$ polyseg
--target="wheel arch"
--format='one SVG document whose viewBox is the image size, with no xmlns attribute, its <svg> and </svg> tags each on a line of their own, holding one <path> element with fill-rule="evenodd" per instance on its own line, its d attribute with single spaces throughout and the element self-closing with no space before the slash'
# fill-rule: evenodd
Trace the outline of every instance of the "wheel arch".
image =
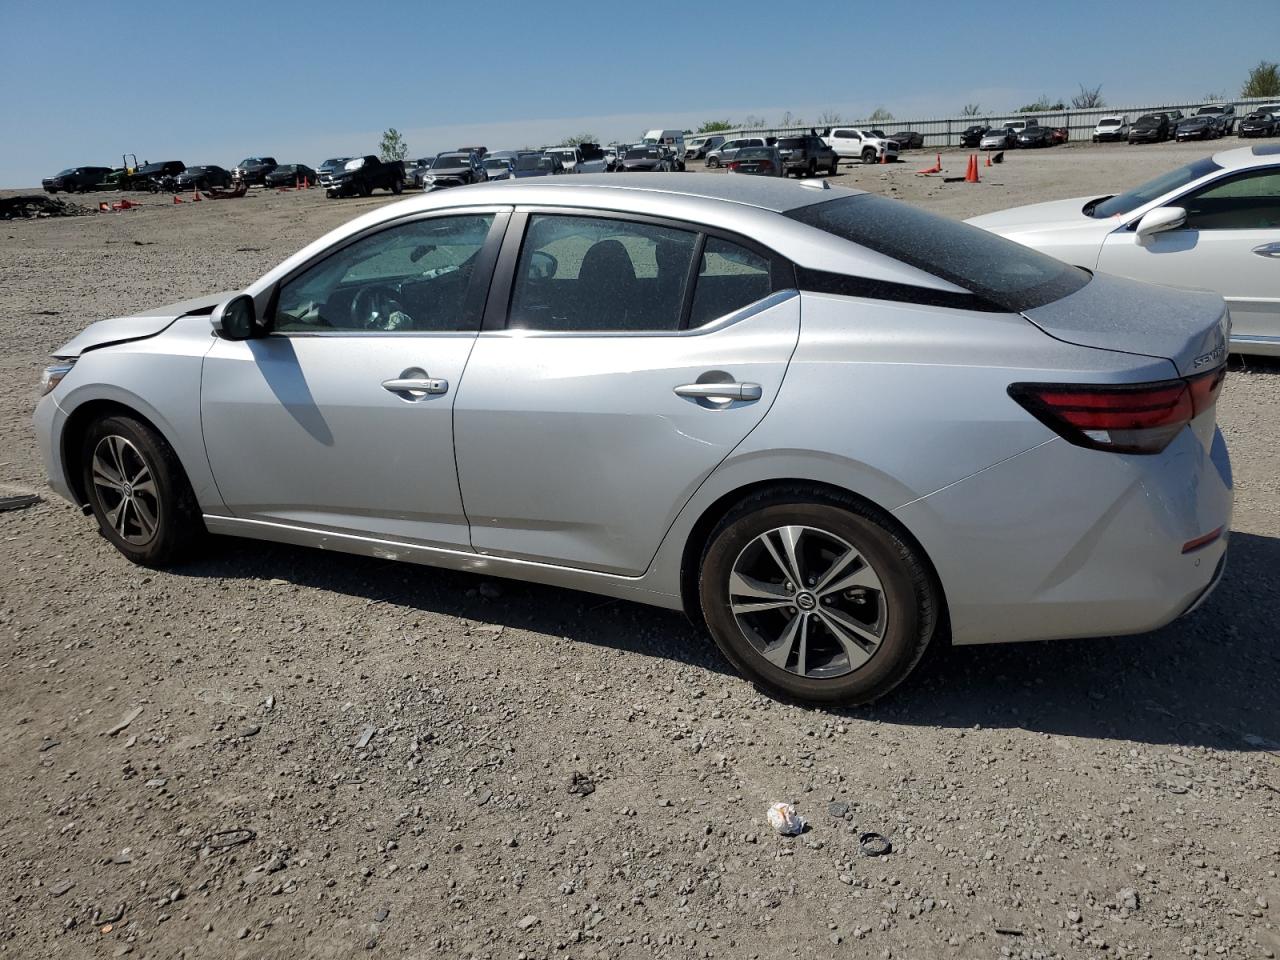
<svg viewBox="0 0 1280 960">
<path fill-rule="evenodd" d="M 903 539 L 917 554 L 928 571 L 937 595 L 939 612 L 934 639 L 949 642 L 949 610 L 946 593 L 936 568 L 920 540 L 889 511 L 867 497 L 847 488 L 833 483 L 800 477 L 779 477 L 760 480 L 741 485 L 724 493 L 704 508 L 690 529 L 681 552 L 679 575 L 680 597 L 684 613 L 695 625 L 706 629 L 698 596 L 698 571 L 712 532 L 722 519 L 739 504 L 748 498 L 774 490 L 780 492 L 803 486 L 811 497 L 837 505 L 846 505 L 851 501 L 863 508 L 879 522 Z"/>
<path fill-rule="evenodd" d="M 59 446 L 59 454 L 67 484 L 81 510 L 88 512 L 88 494 L 84 487 L 82 465 L 82 441 L 90 425 L 103 417 L 119 415 L 135 419 L 156 431 L 176 453 L 177 448 L 164 427 L 157 419 L 120 400 L 105 398 L 99 398 L 86 401 L 75 408 L 69 415 L 61 431 Z M 186 464 L 182 464 L 184 472 L 190 476 Z"/>
</svg>

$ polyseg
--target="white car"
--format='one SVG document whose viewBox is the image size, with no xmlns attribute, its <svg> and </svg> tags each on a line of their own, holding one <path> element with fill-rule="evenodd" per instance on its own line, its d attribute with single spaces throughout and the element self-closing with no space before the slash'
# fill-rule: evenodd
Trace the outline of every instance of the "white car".
<svg viewBox="0 0 1280 960">
<path fill-rule="evenodd" d="M 1169 286 L 1212 291 L 1224 296 L 1232 316 L 1232 352 L 1280 356 L 1280 144 L 1230 150 L 1202 158 L 1119 195 L 1075 198 L 1025 206 L 970 219 L 972 224 L 1082 267 Z"/>
<path fill-rule="evenodd" d="M 1105 117 L 1099 120 L 1092 134 L 1092 141 L 1096 143 L 1107 141 L 1127 140 L 1130 126 L 1129 119 L 1127 115 L 1121 116 Z"/>
<path fill-rule="evenodd" d="M 835 151 L 840 159 L 859 159 L 866 163 L 874 163 L 879 161 L 883 153 L 890 162 L 898 159 L 899 147 L 897 141 L 879 135 L 874 131 L 845 127 L 838 127 L 830 130 L 828 134 L 822 137 L 823 141 Z"/>
</svg>

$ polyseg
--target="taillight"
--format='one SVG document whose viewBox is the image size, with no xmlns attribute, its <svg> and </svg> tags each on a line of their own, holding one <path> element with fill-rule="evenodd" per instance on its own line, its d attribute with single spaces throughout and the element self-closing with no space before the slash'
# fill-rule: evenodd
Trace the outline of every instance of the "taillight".
<svg viewBox="0 0 1280 960">
<path fill-rule="evenodd" d="M 740 165 L 740 161 L 731 161 L 728 165 L 728 170 L 735 171 L 739 169 Z"/>
<path fill-rule="evenodd" d="M 1215 404 L 1225 378 L 1226 368 L 1221 366 L 1210 371 L 1187 378 L 1126 385 L 1084 384 L 1013 384 L 1008 389 L 1009 395 L 1041 421 L 1069 442 L 1087 448 L 1134 454 L 1156 454 L 1164 450 L 1183 427 Z"/>
</svg>

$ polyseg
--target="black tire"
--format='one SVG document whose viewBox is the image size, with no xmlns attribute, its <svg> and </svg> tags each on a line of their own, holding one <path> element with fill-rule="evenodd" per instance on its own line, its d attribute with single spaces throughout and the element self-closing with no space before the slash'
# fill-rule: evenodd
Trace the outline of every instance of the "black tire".
<svg viewBox="0 0 1280 960">
<path fill-rule="evenodd" d="M 828 172 L 828 176 L 837 176 L 839 160 L 836 156 L 831 162 Z"/>
<path fill-rule="evenodd" d="M 394 179 L 391 186 L 391 192 L 395 195 L 401 195 L 403 188 L 403 182 L 399 179 Z"/>
<path fill-rule="evenodd" d="M 816 158 L 809 158 L 806 175 L 811 178 L 816 176 L 818 171 Z"/>
<path fill-rule="evenodd" d="M 728 660 L 744 675 L 769 690 L 814 703 L 847 705 L 864 704 L 882 697 L 904 680 L 924 655 L 939 622 L 938 590 L 928 569 L 915 550 L 884 515 L 852 498 L 821 495 L 803 487 L 780 488 L 751 496 L 734 508 L 715 528 L 702 555 L 698 581 L 700 606 L 711 634 Z M 769 662 L 747 637 L 730 607 L 729 582 L 736 563 L 756 538 L 773 529 L 790 525 L 810 527 L 838 537 L 854 548 L 873 568 L 882 588 L 875 602 L 884 612 L 883 635 L 869 659 L 854 669 L 825 678 L 808 677 Z M 815 624 L 824 616 L 817 611 L 803 615 L 804 603 L 789 610 Z M 826 634 L 825 627 L 814 627 L 813 650 L 819 650 Z"/>
<path fill-rule="evenodd" d="M 867 147 L 861 154 L 861 159 L 864 164 L 873 164 L 877 162 L 877 154 L 875 150 Z"/>
<path fill-rule="evenodd" d="M 714 156 L 706 161 L 706 166 L 707 166 L 713 169 L 718 169 L 721 165 L 721 161 L 719 156 Z"/>
<path fill-rule="evenodd" d="M 205 529 L 197 501 L 177 455 L 162 436 L 147 424 L 126 415 L 113 415 L 99 419 L 89 426 L 82 441 L 80 462 L 83 486 L 102 535 L 132 562 L 146 566 L 164 566 L 184 558 L 204 539 Z M 113 525 L 112 516 L 124 497 L 95 481 L 95 456 L 100 449 L 106 456 L 120 439 L 128 446 L 117 446 L 124 469 L 120 472 L 128 482 L 142 476 L 142 468 L 151 479 L 150 492 L 132 491 L 140 507 L 131 505 L 120 510 Z M 154 523 L 149 536 L 139 512 L 147 513 Z M 136 530 L 137 535 L 130 539 L 130 530 Z"/>
</svg>

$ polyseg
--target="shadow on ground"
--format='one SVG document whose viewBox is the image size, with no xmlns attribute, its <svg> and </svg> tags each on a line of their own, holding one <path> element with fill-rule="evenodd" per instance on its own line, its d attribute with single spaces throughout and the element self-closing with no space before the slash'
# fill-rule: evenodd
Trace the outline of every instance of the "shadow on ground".
<svg viewBox="0 0 1280 960">
<path fill-rule="evenodd" d="M 1275 692 L 1280 686 L 1280 649 L 1272 623 L 1256 614 L 1280 594 L 1280 539 L 1233 532 L 1227 570 L 1220 587 L 1199 610 L 1161 630 L 1142 636 L 937 649 L 929 654 L 913 676 L 889 698 L 868 708 L 829 711 L 844 717 L 916 726 L 1005 728 L 1082 737 L 1243 750 L 1280 750 L 1280 711 L 1275 710 Z M 494 623 L 680 662 L 703 671 L 733 674 L 708 637 L 677 613 L 577 592 L 386 561 L 249 541 L 219 539 L 207 559 L 181 568 L 178 575 L 262 579 L 281 578 L 300 585 L 434 613 Z M 501 596 L 484 597 L 495 586 Z"/>
</svg>

